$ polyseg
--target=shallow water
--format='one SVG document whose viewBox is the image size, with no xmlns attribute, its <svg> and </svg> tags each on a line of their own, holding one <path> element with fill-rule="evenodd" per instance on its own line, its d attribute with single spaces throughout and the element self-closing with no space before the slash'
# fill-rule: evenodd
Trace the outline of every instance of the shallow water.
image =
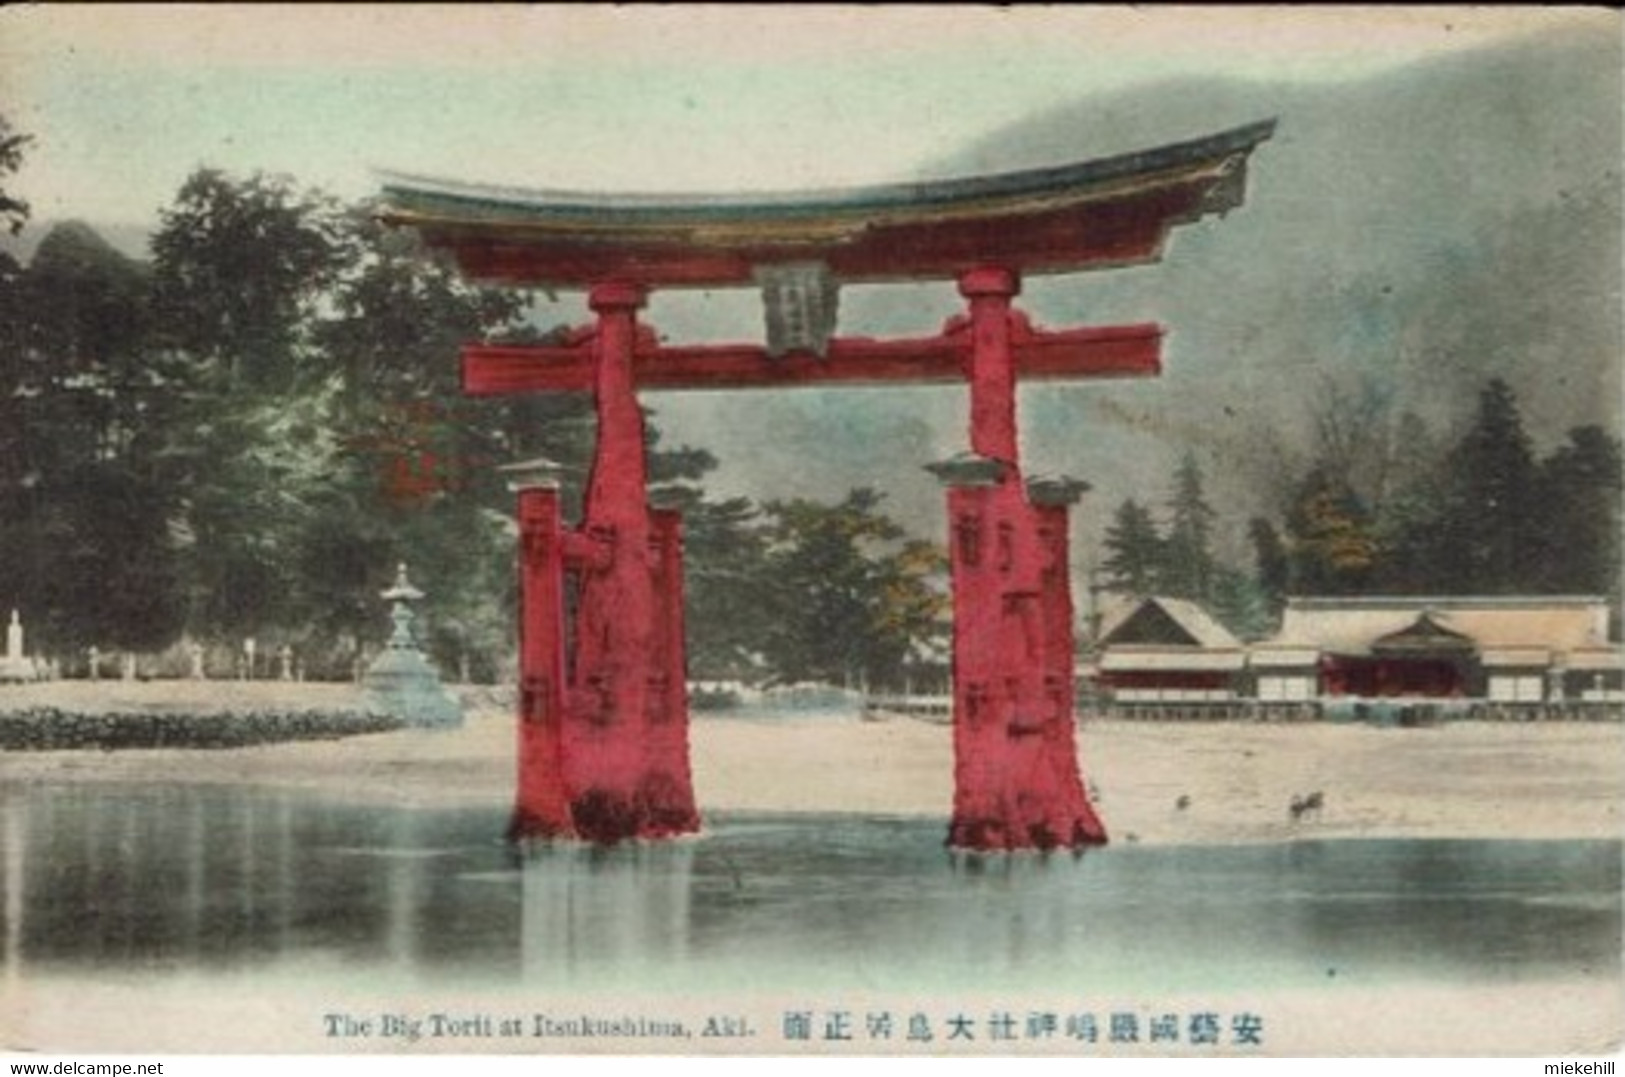
<svg viewBox="0 0 1625 1077">
<path fill-rule="evenodd" d="M 703 836 L 674 843 L 599 849 L 541 846 L 520 855 L 499 840 L 505 820 L 487 811 L 361 807 L 293 792 L 179 786 L 35 785 L 6 797 L 0 836 L 0 957 L 8 974 L 126 972 L 161 976 L 273 970 L 378 983 L 675 992 L 813 988 L 938 994 L 1015 989 L 1085 993 L 1433 984 L 1485 984 L 1616 975 L 1620 962 L 1622 848 L 1619 841 L 1351 841 L 1220 847 L 1113 846 L 1077 855 L 973 857 L 948 853 L 941 821 L 834 816 L 716 815 Z"/>
</svg>

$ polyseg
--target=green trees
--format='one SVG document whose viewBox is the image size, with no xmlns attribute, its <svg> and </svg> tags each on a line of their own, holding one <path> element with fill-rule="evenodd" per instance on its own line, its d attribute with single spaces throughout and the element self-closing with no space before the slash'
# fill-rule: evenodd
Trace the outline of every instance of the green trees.
<svg viewBox="0 0 1625 1077">
<path fill-rule="evenodd" d="M 1510 593 L 1540 585 L 1533 565 L 1546 521 L 1542 519 L 1534 456 L 1511 390 L 1501 379 L 1494 379 L 1480 392 L 1478 409 L 1473 424 L 1446 460 L 1449 477 L 1446 500 L 1436 522 L 1453 554 L 1448 564 L 1438 566 L 1446 579 L 1463 593 Z"/>
<path fill-rule="evenodd" d="M 1544 504 L 1532 567 L 1543 590 L 1556 593 L 1596 593 L 1618 596 L 1621 566 L 1621 502 L 1625 479 L 1619 440 L 1597 426 L 1583 426 L 1570 430 L 1567 441 L 1539 465 L 1536 483 Z"/>
<path fill-rule="evenodd" d="M 511 633 L 503 616 L 511 548 L 503 516 L 507 497 L 491 467 L 510 414 L 498 408 L 483 417 L 443 411 L 470 407 L 455 391 L 456 344 L 518 324 L 525 299 L 477 292 L 414 256 L 366 215 L 278 177 L 235 178 L 205 169 L 189 178 L 161 219 L 150 267 L 120 255 L 82 224 L 60 224 L 44 237 L 26 269 L 8 261 L 0 278 L 5 390 L 1 393 L 0 594 L 27 610 L 33 636 L 43 647 L 160 649 L 185 634 L 233 645 L 245 637 L 299 644 L 314 673 L 346 670 L 364 640 L 384 633 L 377 598 L 397 560 L 416 561 L 421 582 L 440 589 L 430 623 L 454 627 L 459 646 L 501 647 Z M 427 461 L 432 481 L 421 497 L 400 498 L 400 466 Z M 467 543 L 471 557 L 447 556 Z"/>
<path fill-rule="evenodd" d="M 466 341 L 524 333 L 524 295 L 471 288 L 450 269 L 421 255 L 411 236 L 385 231 L 362 205 L 346 210 L 338 238 L 348 255 L 324 301 L 328 313 L 310 332 L 314 361 L 306 374 L 306 397 L 318 400 L 333 438 L 326 484 L 309 486 L 315 496 L 296 535 L 297 576 L 311 592 L 302 621 L 305 631 L 335 652 L 350 653 L 378 630 L 377 592 L 398 560 L 410 563 L 414 580 L 431 595 L 424 622 L 424 643 L 444 667 L 494 676 L 512 637 L 512 499 L 495 467 L 525 454 L 516 443 L 515 409 L 461 395 L 455 356 Z M 583 428 L 546 446 L 546 454 L 579 467 L 591 446 Z"/>
<path fill-rule="evenodd" d="M 1291 587 L 1291 565 L 1286 545 L 1274 524 L 1265 517 L 1253 517 L 1248 523 L 1248 535 L 1254 554 L 1255 577 L 1260 593 L 1271 612 L 1279 612 Z"/>
<path fill-rule="evenodd" d="M 1169 530 L 1163 545 L 1160 589 L 1174 597 L 1207 598 L 1212 596 L 1218 568 L 1211 549 L 1212 532 L 1217 513 L 1207 502 L 1203 487 L 1203 477 L 1194 455 L 1186 452 L 1174 474 L 1172 495 L 1169 502 Z"/>
<path fill-rule="evenodd" d="M 0 466 L 0 554 L 15 603 L 36 610 L 35 637 L 48 645 L 93 635 L 105 644 L 152 650 L 170 643 L 181 630 L 182 611 L 176 599 L 176 551 L 170 524 L 177 502 L 160 425 L 175 414 L 176 367 L 156 351 L 151 338 L 150 275 L 80 223 L 56 225 L 40 242 L 30 266 L 8 282 L 4 419 L 5 465 Z"/>
<path fill-rule="evenodd" d="M 1375 586 L 1395 594 L 1442 593 L 1456 586 L 1447 576 L 1439 576 L 1440 569 L 1449 559 L 1452 539 L 1439 524 L 1439 512 L 1449 499 L 1448 446 L 1435 437 L 1420 417 L 1408 412 L 1398 420 L 1389 453 L 1389 468 L 1392 478 L 1374 513 L 1373 539 L 1380 554 Z"/>
<path fill-rule="evenodd" d="M 1323 462 L 1313 466 L 1287 498 L 1284 541 L 1279 540 L 1274 524 L 1261 518 L 1252 525 L 1261 579 L 1271 591 L 1283 583 L 1287 592 L 1301 594 L 1509 594 L 1574 593 L 1616 595 L 1619 577 L 1622 472 L 1619 440 L 1597 426 L 1574 428 L 1565 443 L 1540 460 L 1524 427 L 1515 393 L 1503 379 L 1486 382 L 1469 421 L 1454 441 L 1437 443 L 1415 415 L 1402 416 L 1390 441 L 1381 502 L 1371 507 L 1342 476 L 1347 472 Z"/>
<path fill-rule="evenodd" d="M 166 429 L 180 503 L 177 521 L 189 630 L 202 638 L 295 641 L 294 625 L 304 613 L 287 569 L 319 507 L 328 505 L 345 474 L 329 396 L 314 373 L 321 358 L 313 339 L 331 287 L 353 252 L 342 231 L 343 216 L 332 201 L 297 189 L 290 180 L 257 176 L 240 181 L 206 168 L 187 178 L 153 238 L 153 305 L 160 348 L 185 363 L 191 374 L 183 392 L 187 413 Z"/>
<path fill-rule="evenodd" d="M 24 151 L 32 140 L 32 136 L 15 131 L 6 117 L 0 113 L 0 181 L 18 171 L 22 167 Z M 7 192 L 4 187 L 0 187 L 0 221 L 13 236 L 21 231 L 29 216 L 29 207 L 27 202 Z"/>
<path fill-rule="evenodd" d="M 319 304 L 354 253 L 345 234 L 345 216 L 338 202 L 314 192 L 299 190 L 291 179 L 257 174 L 239 181 L 213 169 L 200 169 L 183 182 L 173 205 L 160 212 L 160 226 L 151 243 L 155 261 L 155 306 L 167 343 L 201 361 L 215 378 L 230 389 L 286 390 L 314 358 L 309 346 Z"/>
<path fill-rule="evenodd" d="M 1384 512 L 1374 575 L 1379 586 L 1397 593 L 1509 594 L 1514 593 L 1575 593 L 1615 595 L 1618 578 L 1621 473 L 1619 440 L 1595 425 L 1569 430 L 1568 440 L 1543 460 L 1539 459 L 1526 432 L 1514 392 L 1504 380 L 1492 379 L 1481 390 L 1471 420 L 1456 441 L 1412 461 Z M 1421 441 L 1413 421 L 1404 441 Z"/>
<path fill-rule="evenodd" d="M 253 637 L 264 654 L 291 643 L 311 676 L 343 676 L 388 630 L 378 596 L 402 560 L 429 595 L 420 629 L 441 667 L 494 677 L 511 661 L 515 620 L 513 499 L 496 466 L 540 454 L 561 463 L 566 511 L 576 513 L 593 446 L 593 406 L 585 395 L 472 399 L 461 394 L 455 355 L 467 340 L 547 338 L 528 321 L 526 295 L 475 288 L 416 247 L 413 236 L 381 229 L 366 206 L 346 207 L 283 178 L 197 171 L 162 215 L 150 265 L 123 256 L 82 223 L 55 225 L 26 267 L 0 256 L 0 607 L 22 607 L 37 645 L 65 656 L 89 647 L 158 651 L 184 638 L 234 650 Z M 944 559 L 880 512 L 878 493 L 856 490 L 839 504 L 708 499 L 702 483 L 717 462 L 705 451 L 664 445 L 654 421 L 649 424 L 651 494 L 684 510 L 690 664 L 697 676 L 889 681 L 942 639 Z"/>
<path fill-rule="evenodd" d="M 1251 574 L 1223 562 L 1212 550 L 1219 512 L 1208 502 L 1202 470 L 1194 454 L 1186 453 L 1175 468 L 1166 505 L 1167 529 L 1162 531 L 1151 511 L 1132 498 L 1121 503 L 1104 535 L 1101 581 L 1111 590 L 1138 596 L 1155 595 L 1193 600 L 1205 606 L 1222 622 L 1243 637 L 1267 633 L 1273 611 L 1271 595 Z"/>
<path fill-rule="evenodd" d="M 1239 571 L 1213 555 L 1210 544 L 1220 515 L 1206 500 L 1200 468 L 1188 454 L 1173 474 L 1163 528 L 1144 505 L 1132 498 L 1120 504 L 1104 535 L 1103 582 L 1115 591 L 1195 599 L 1241 635 L 1265 630 L 1287 595 L 1424 594 L 1471 595 L 1568 593 L 1617 596 L 1620 579 L 1622 504 L 1625 472 L 1619 439 L 1599 426 L 1577 427 L 1544 459 L 1536 452 L 1508 382 L 1490 379 L 1455 439 L 1435 438 L 1417 415 L 1403 414 L 1389 427 L 1382 402 L 1369 395 L 1333 399 L 1331 409 L 1350 407 L 1358 415 L 1317 420 L 1319 454 L 1302 474 L 1284 474 L 1273 498 L 1284 507 L 1278 519 L 1256 515 L 1247 525 L 1254 558 L 1250 573 Z"/>
<path fill-rule="evenodd" d="M 1115 590 L 1138 596 L 1145 596 L 1154 593 L 1160 580 L 1163 551 L 1161 536 L 1151 512 L 1131 497 L 1119 504 L 1104 538 L 1104 557 L 1101 566 L 1106 584 Z"/>
<path fill-rule="evenodd" d="M 1212 599 L 1221 569 L 1211 549 L 1216 513 L 1206 499 L 1202 472 L 1194 454 L 1186 453 L 1176 468 L 1167 505 L 1168 526 L 1164 533 L 1149 509 L 1130 497 L 1119 505 L 1105 534 L 1102 567 L 1105 585 L 1114 590 L 1139 596 L 1154 594 L 1206 602 Z"/>
<path fill-rule="evenodd" d="M 697 488 L 686 486 L 668 501 L 683 513 L 686 651 L 690 669 L 699 678 L 718 680 L 752 680 L 766 672 L 762 644 L 774 625 L 775 612 L 762 597 L 768 584 L 767 539 L 761 510 L 751 499 L 740 497 L 708 502 Z"/>
<path fill-rule="evenodd" d="M 761 638 L 760 653 L 779 679 L 787 681 L 817 680 L 847 684 L 900 685 L 919 651 L 944 646 L 948 597 L 940 585 L 947 559 L 934 544 L 907 539 L 901 527 L 878 510 L 882 496 L 871 488 L 858 488 L 833 507 L 801 499 L 766 503 L 766 552 L 762 567 L 762 594 L 767 621 Z"/>
<path fill-rule="evenodd" d="M 1369 513 L 1348 483 L 1324 467 L 1316 467 L 1307 475 L 1297 491 L 1287 516 L 1289 578 L 1294 592 L 1305 594 L 1359 594 L 1374 575 L 1378 554 Z"/>
</svg>

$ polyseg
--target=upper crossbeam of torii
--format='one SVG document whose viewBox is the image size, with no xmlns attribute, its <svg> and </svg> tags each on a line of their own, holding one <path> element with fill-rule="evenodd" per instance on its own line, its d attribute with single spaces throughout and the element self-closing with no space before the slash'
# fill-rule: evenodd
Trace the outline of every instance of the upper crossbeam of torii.
<svg viewBox="0 0 1625 1077">
<path fill-rule="evenodd" d="M 682 613 L 681 520 L 648 505 L 643 421 L 636 390 L 964 381 L 970 392 L 970 452 L 930 467 L 947 484 L 952 582 L 955 795 L 949 843 L 975 849 L 1075 847 L 1107 839 L 1081 783 L 1074 732 L 1074 629 L 1068 565 L 1068 509 L 1086 486 L 1065 478 L 1023 482 L 1014 409 L 1016 379 L 1154 375 L 1159 371 L 1162 327 L 1152 324 L 1046 331 L 1011 307 L 1023 276 L 1142 264 L 1161 258 L 1171 228 L 1241 205 L 1249 156 L 1275 129 L 1271 120 L 1143 152 L 1056 167 L 964 179 L 829 191 L 744 195 L 616 195 L 478 187 L 397 176 L 386 182 L 383 221 L 415 229 L 477 281 L 556 289 L 585 288 L 596 322 L 555 345 L 468 345 L 463 354 L 463 388 L 470 393 L 592 391 L 600 428 L 579 526 L 561 523 L 556 489 L 540 483 L 521 488 L 520 764 L 514 834 L 608 841 L 689 833 L 700 826 L 689 770 Z M 766 343 L 662 345 L 635 315 L 653 288 L 760 286 L 766 311 Z M 836 308 L 842 283 L 955 279 L 968 307 L 933 337 L 881 340 L 836 335 Z"/>
<path fill-rule="evenodd" d="M 1170 228 L 1241 204 L 1249 154 L 1273 133 L 1273 120 L 1198 139 L 1135 153 L 1061 166 L 971 178 L 833 190 L 732 195 L 608 194 L 473 186 L 399 175 L 386 177 L 384 221 L 413 227 L 433 246 L 450 249 L 467 275 L 481 280 L 564 289 L 613 280 L 634 281 L 651 288 L 751 285 L 759 267 L 788 262 L 821 261 L 840 282 L 952 279 L 972 265 L 1016 266 L 1027 275 L 1139 264 L 1159 258 Z"/>
</svg>

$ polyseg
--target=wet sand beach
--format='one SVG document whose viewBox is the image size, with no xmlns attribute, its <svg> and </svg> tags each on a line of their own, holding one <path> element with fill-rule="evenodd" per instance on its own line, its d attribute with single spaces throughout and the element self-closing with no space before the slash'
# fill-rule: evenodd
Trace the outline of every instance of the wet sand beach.
<svg viewBox="0 0 1625 1077">
<path fill-rule="evenodd" d="M 1114 841 L 1172 844 L 1288 841 L 1300 838 L 1619 838 L 1625 789 L 1625 723 L 1457 723 L 1419 728 L 1381 728 L 1354 724 L 1142 723 L 1085 720 L 1078 732 L 1080 763 Z M 0 752 L 0 784 L 39 781 L 215 782 L 307 788 L 331 796 L 406 804 L 510 807 L 515 785 L 514 719 L 495 692 L 470 691 L 464 727 L 448 731 L 410 730 L 240 749 Z M 690 741 L 696 795 L 703 811 L 836 812 L 948 817 L 952 799 L 952 730 L 945 724 L 905 717 L 811 716 L 732 717 L 699 714 L 692 720 Z M 238 709 L 291 700 L 308 707 L 355 707 L 362 701 L 350 686 L 242 684 L 71 682 L 5 689 L 0 709 L 36 704 L 120 710 L 178 707 Z M 1294 819 L 1288 808 L 1294 797 L 1322 792 L 1323 809 Z"/>
<path fill-rule="evenodd" d="M 1328 724 L 1085 722 L 1079 729 L 1079 757 L 1114 843 L 1170 846 L 1387 838 L 1618 839 L 1625 778 L 1625 727 L 1618 723 L 1452 723 L 1421 729 Z M 7 961 L 0 982 L 0 1050 L 361 1053 L 402 1049 L 385 1041 L 340 1042 L 323 1036 L 317 1016 L 338 1005 L 360 1014 L 456 1007 L 494 1013 L 512 1008 L 511 998 L 458 988 L 413 997 L 359 984 L 341 991 L 328 983 L 314 1000 L 301 971 L 155 977 L 134 967 L 24 974 L 25 958 Z M 511 805 L 515 782 L 515 722 L 499 691 L 469 691 L 466 723 L 453 731 L 408 730 L 235 750 L 0 751 L 0 805 L 38 783 L 224 784 L 310 791 L 311 796 L 401 808 L 487 808 L 501 818 Z M 1584 976 L 1524 982 L 1399 984 L 1378 988 L 1328 984 L 1325 990 L 1225 989 L 1193 998 L 1090 997 L 1095 1009 L 1255 1012 L 1269 1016 L 1269 1055 L 1596 1053 L 1618 1051 L 1620 1030 L 1618 969 L 1594 969 Z M 947 820 L 953 795 L 951 727 L 907 717 L 699 716 L 690 728 L 694 781 L 702 812 L 861 813 Z M 0 710 L 38 705 L 109 710 L 357 707 L 361 697 L 349 686 L 99 683 L 12 687 L 0 694 Z M 769 1028 L 806 998 L 679 999 L 632 994 L 605 1004 L 610 1010 L 682 1016 L 699 1022 L 723 1006 Z M 642 1052 L 668 1049 L 639 1041 L 461 1041 L 417 1044 L 414 1052 Z M 1005 1044 L 1008 1051 L 1158 1055 L 1144 1045 L 1079 1044 Z M 1012 1007 L 1017 997 L 955 998 L 951 1005 L 980 1012 Z M 720 1053 L 761 1051 L 761 1041 L 719 1041 L 685 1046 Z M 1319 813 L 1293 818 L 1292 798 L 1319 791 L 1325 804 Z M 867 1006 L 861 993 L 821 1001 L 847 1007 Z M 874 1007 L 928 1006 L 929 1001 L 878 999 Z"/>
</svg>

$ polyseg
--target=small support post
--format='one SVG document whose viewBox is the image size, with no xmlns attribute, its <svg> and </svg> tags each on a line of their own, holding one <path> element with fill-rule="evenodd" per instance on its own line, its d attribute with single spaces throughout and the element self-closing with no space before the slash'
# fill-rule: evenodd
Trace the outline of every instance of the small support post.
<svg viewBox="0 0 1625 1077">
<path fill-rule="evenodd" d="M 520 685 L 518 735 L 518 781 L 515 807 L 509 830 L 510 838 L 574 836 L 569 805 L 570 793 L 564 769 L 563 742 L 565 667 L 563 542 L 558 489 L 555 485 L 523 484 L 517 486 L 520 534 Z"/>
<path fill-rule="evenodd" d="M 1040 583 L 1040 599 L 1043 621 L 1045 669 L 1044 676 L 1045 694 L 1050 706 L 1045 724 L 1043 748 L 1052 782 L 1082 842 L 1103 844 L 1107 839 L 1105 828 L 1090 802 L 1080 775 L 1076 740 L 1075 615 L 1070 586 L 1069 510 L 1090 487 L 1081 480 L 1060 477 L 1053 479 L 1032 479 L 1027 482 L 1027 495 L 1035 513 L 1043 559 Z"/>
<path fill-rule="evenodd" d="M 663 837 L 698 831 L 700 820 L 692 785 L 688 737 L 689 720 L 686 687 L 687 672 L 684 633 L 684 603 L 681 514 L 673 508 L 651 509 L 651 563 L 654 569 L 654 596 L 657 609 L 653 627 L 647 706 L 645 772 L 642 785 L 645 836 Z"/>
</svg>

